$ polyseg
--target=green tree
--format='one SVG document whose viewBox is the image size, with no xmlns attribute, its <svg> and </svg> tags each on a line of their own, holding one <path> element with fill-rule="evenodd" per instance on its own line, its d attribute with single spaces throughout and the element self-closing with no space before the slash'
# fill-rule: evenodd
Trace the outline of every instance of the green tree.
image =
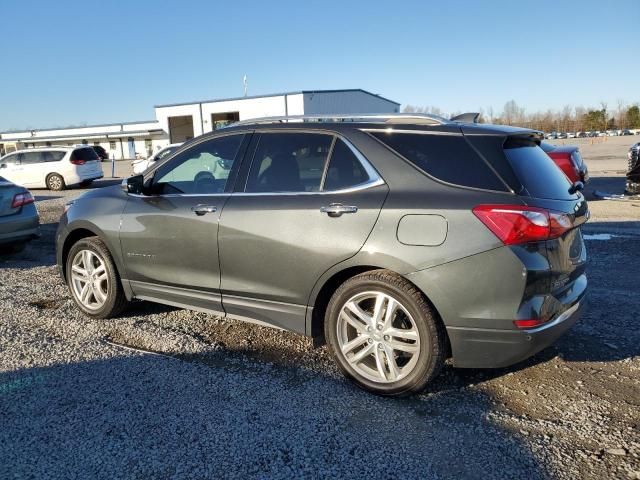
<svg viewBox="0 0 640 480">
<path fill-rule="evenodd" d="M 591 110 L 583 115 L 583 124 L 585 130 L 602 130 L 606 123 L 606 113 L 604 109 L 600 110 Z"/>
<path fill-rule="evenodd" d="M 627 109 L 627 123 L 630 128 L 640 128 L 640 108 L 637 104 Z"/>
</svg>

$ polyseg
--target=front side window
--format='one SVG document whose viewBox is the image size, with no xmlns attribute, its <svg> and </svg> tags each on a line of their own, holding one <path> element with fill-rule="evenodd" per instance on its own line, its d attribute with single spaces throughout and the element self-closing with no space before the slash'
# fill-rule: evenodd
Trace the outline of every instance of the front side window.
<svg viewBox="0 0 640 480">
<path fill-rule="evenodd" d="M 246 185 L 245 192 L 315 192 L 320 191 L 325 165 L 334 137 L 326 134 L 298 133 L 270 133 L 262 134 L 256 149 Z"/>
<path fill-rule="evenodd" d="M 1 163 L 4 164 L 15 164 L 19 163 L 18 158 L 18 154 L 10 154 L 12 155 L 7 155 L 6 157 L 2 159 Z"/>
<path fill-rule="evenodd" d="M 154 178 L 154 193 L 161 194 L 206 194 L 223 193 L 243 139 L 245 135 L 230 135 L 202 142 L 186 150 L 163 165 L 156 172 Z"/>
</svg>

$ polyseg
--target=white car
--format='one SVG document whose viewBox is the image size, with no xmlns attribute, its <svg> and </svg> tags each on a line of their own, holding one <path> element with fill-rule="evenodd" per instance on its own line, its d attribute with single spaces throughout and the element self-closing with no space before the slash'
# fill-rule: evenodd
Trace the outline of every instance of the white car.
<svg viewBox="0 0 640 480">
<path fill-rule="evenodd" d="M 86 186 L 96 179 L 103 178 L 103 173 L 100 160 L 94 149 L 86 145 L 79 145 L 71 147 L 64 146 L 56 147 L 34 148 L 15 151 L 0 158 L 0 175 L 14 183 L 30 188 L 47 188 L 51 190 L 62 190 L 71 185 L 79 184 Z"/>
<path fill-rule="evenodd" d="M 136 160 L 132 162 L 133 172 L 136 176 L 137 175 L 141 174 L 153 165 L 158 161 L 166 157 L 172 153 L 180 147 L 183 143 L 174 143 L 176 144 L 171 144 L 163 148 L 157 152 L 153 155 L 146 159 Z"/>
</svg>

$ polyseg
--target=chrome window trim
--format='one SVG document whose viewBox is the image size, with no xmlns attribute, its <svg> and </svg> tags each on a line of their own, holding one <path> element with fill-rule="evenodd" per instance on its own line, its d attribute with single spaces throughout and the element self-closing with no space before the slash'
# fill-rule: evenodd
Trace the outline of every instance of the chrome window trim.
<svg viewBox="0 0 640 480">
<path fill-rule="evenodd" d="M 418 130 L 398 129 L 391 127 L 387 127 L 383 128 L 362 128 L 358 130 L 369 133 L 393 133 L 410 134 L 433 135 L 463 136 L 462 132 L 451 132 L 435 130 Z"/>
<path fill-rule="evenodd" d="M 379 178 L 378 179 L 363 183 L 356 186 L 345 189 L 326 191 L 298 192 L 232 192 L 220 193 L 198 194 L 173 194 L 151 195 L 147 195 L 127 193 L 128 196 L 140 198 L 167 198 L 190 197 L 203 197 L 248 196 L 297 196 L 320 195 L 345 194 L 364 190 L 386 184 L 383 179 Z M 123 182 L 127 181 L 124 178 Z"/>
<path fill-rule="evenodd" d="M 335 147 L 335 142 L 339 140 L 343 141 L 356 157 L 369 177 L 369 181 L 354 185 L 346 189 L 334 190 L 322 190 L 324 186 L 325 174 L 323 174 L 319 191 L 305 192 L 234 192 L 234 196 L 240 194 L 247 196 L 266 195 L 270 196 L 277 195 L 297 195 L 320 194 L 343 193 L 350 193 L 381 185 L 386 183 L 364 155 L 347 139 L 342 135 L 337 132 L 330 130 L 310 130 L 303 128 L 296 128 L 279 130 L 255 128 L 255 133 L 263 134 L 302 133 L 308 133 L 321 134 L 333 136 L 334 140 L 331 146 L 324 169 L 327 170 L 331 160 L 331 156 Z"/>
</svg>

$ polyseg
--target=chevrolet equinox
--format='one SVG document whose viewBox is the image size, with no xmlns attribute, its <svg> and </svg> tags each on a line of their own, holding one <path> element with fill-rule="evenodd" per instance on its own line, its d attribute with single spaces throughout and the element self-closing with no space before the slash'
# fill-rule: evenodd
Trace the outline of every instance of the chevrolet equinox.
<svg viewBox="0 0 640 480">
<path fill-rule="evenodd" d="M 192 139 L 143 174 L 123 180 L 123 185 L 94 189 L 68 204 L 57 231 L 57 264 L 78 308 L 90 317 L 102 319 L 118 315 L 134 299 L 142 299 L 272 326 L 313 337 L 315 345 L 327 342 L 340 369 L 359 386 L 382 395 L 403 395 L 421 390 L 435 377 L 448 357 L 455 367 L 502 367 L 521 361 L 551 344 L 577 320 L 587 287 L 586 252 L 579 226 L 589 218 L 586 201 L 540 147 L 541 132 L 420 115 L 392 115 L 280 118 L 245 121 Z"/>
</svg>

